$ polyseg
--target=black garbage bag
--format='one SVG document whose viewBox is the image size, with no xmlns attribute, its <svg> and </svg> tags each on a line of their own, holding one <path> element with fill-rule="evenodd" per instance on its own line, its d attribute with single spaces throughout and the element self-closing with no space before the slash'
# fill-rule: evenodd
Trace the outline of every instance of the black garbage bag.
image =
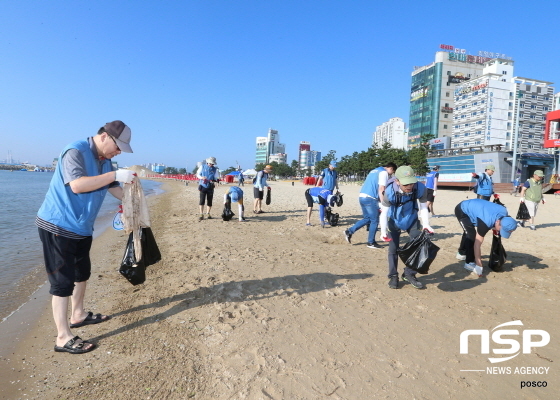
<svg viewBox="0 0 560 400">
<path fill-rule="evenodd" d="M 336 203 L 338 207 L 341 207 L 343 204 L 343 195 L 342 193 L 338 193 L 337 198 L 337 199 Z"/>
<path fill-rule="evenodd" d="M 235 215 L 231 209 L 231 207 L 227 207 L 227 205 L 223 208 L 222 217 L 223 221 L 230 221 L 233 217 Z"/>
<path fill-rule="evenodd" d="M 430 266 L 434 260 L 440 248 L 431 242 L 427 231 L 422 231 L 422 233 L 404 245 L 397 249 L 397 254 L 406 266 L 416 271 L 421 274 L 427 274 Z"/>
<path fill-rule="evenodd" d="M 326 219 L 329 223 L 333 227 L 338 225 L 339 221 L 339 214 L 337 213 L 333 213 L 331 207 L 326 207 L 325 216 Z"/>
<path fill-rule="evenodd" d="M 145 282 L 145 271 L 148 266 L 156 263 L 161 260 L 161 255 L 153 234 L 150 228 L 142 228 L 141 231 L 142 260 L 136 260 L 134 249 L 133 233 L 130 233 L 121 265 L 119 271 L 132 285 L 137 285 Z"/>
<path fill-rule="evenodd" d="M 271 190 L 269 186 L 267 189 L 267 191 L 265 203 L 266 205 L 270 205 L 271 201 Z"/>
<path fill-rule="evenodd" d="M 493 271 L 498 272 L 502 271 L 502 267 L 505 263 L 507 259 L 507 254 L 502 244 L 501 237 L 500 235 L 493 235 L 493 239 L 491 249 L 488 265 Z"/>
<path fill-rule="evenodd" d="M 527 207 L 524 202 L 521 202 L 520 204 L 516 218 L 516 219 L 521 220 L 527 220 L 531 218 L 528 210 Z"/>
</svg>

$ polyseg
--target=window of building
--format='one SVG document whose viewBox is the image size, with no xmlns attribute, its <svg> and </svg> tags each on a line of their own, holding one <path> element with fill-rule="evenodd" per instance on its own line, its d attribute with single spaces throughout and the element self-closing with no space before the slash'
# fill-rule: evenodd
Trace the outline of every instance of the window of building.
<svg viewBox="0 0 560 400">
<path fill-rule="evenodd" d="M 482 89 L 481 93 L 486 93 L 486 89 Z"/>
<path fill-rule="evenodd" d="M 451 86 L 450 82 L 446 82 L 448 83 L 445 85 L 450 86 Z"/>
<path fill-rule="evenodd" d="M 538 97 L 535 95 L 530 96 L 534 99 L 535 99 Z"/>
<path fill-rule="evenodd" d="M 530 123 L 529 128 L 534 128 L 534 126 L 535 125 L 531 124 Z"/>
<path fill-rule="evenodd" d="M 535 109 L 537 107 L 535 105 L 531 105 L 530 107 L 531 109 Z"/>
<path fill-rule="evenodd" d="M 524 115 L 523 111 L 522 113 L 521 111 L 519 114 L 519 117 L 523 117 Z"/>
<path fill-rule="evenodd" d="M 446 97 L 449 97 L 450 96 L 450 92 L 446 92 Z"/>
<path fill-rule="evenodd" d="M 473 96 L 474 96 L 478 95 L 478 91 L 474 91 L 476 92 L 473 92 Z"/>
<path fill-rule="evenodd" d="M 443 127 L 444 129 L 448 129 L 448 125 L 444 124 Z"/>
<path fill-rule="evenodd" d="M 464 126 L 467 127 L 469 126 L 469 123 L 465 123 Z"/>
<path fill-rule="evenodd" d="M 530 118 L 531 119 L 535 119 L 535 115 L 531 115 Z"/>
<path fill-rule="evenodd" d="M 502 71 L 503 76 L 504 75 L 507 75 L 507 71 Z"/>
<path fill-rule="evenodd" d="M 448 118 L 448 114 L 444 114 L 444 118 Z"/>
<path fill-rule="evenodd" d="M 469 136 L 469 133 L 468 132 L 463 135 L 465 136 Z"/>
</svg>

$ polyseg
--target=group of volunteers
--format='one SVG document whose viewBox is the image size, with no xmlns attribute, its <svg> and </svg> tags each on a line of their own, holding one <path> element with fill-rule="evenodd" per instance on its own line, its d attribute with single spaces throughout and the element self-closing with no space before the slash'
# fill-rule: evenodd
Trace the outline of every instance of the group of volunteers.
<svg viewBox="0 0 560 400">
<path fill-rule="evenodd" d="M 114 170 L 110 159 L 124 152 L 132 153 L 130 128 L 121 121 L 117 120 L 100 127 L 96 135 L 70 143 L 62 150 L 45 199 L 37 214 L 36 222 L 43 247 L 44 259 L 52 297 L 52 313 L 57 330 L 54 351 L 75 354 L 85 353 L 94 349 L 96 345 L 72 334 L 71 329 L 109 321 L 110 316 L 85 310 L 84 301 L 87 282 L 91 275 L 90 249 L 92 244 L 93 225 L 107 192 L 122 201 L 123 189 L 119 183 L 133 183 L 136 174 L 130 170 Z M 358 200 L 364 217 L 343 232 L 349 244 L 353 235 L 364 226 L 368 228 L 367 248 L 382 249 L 375 239 L 379 224 L 381 241 L 388 242 L 388 286 L 393 289 L 399 289 L 399 277 L 419 290 L 424 285 L 417 279 L 415 270 L 405 266 L 400 277 L 398 271 L 398 254 L 401 232 L 406 231 L 412 240 L 424 231 L 434 234 L 430 222 L 430 212 L 435 216 L 433 209 L 439 176 L 439 167 L 435 166 L 426 178 L 426 184 L 419 182 L 411 166 L 399 166 L 391 162 L 370 171 L 361 188 Z M 495 170 L 494 165 L 488 165 L 483 173 L 473 175 L 477 180 L 477 199 L 463 201 L 456 206 L 455 214 L 463 232 L 457 255 L 457 259 L 465 261 L 465 269 L 482 275 L 481 248 L 485 235 L 491 230 L 507 239 L 517 227 L 524 227 L 525 221 L 516 222 L 508 213 L 504 206 L 489 201 L 493 191 L 492 176 Z M 323 170 L 315 186 L 304 191 L 307 204 L 306 226 L 311 226 L 311 215 L 314 202 L 319 204 L 319 221 L 322 226 L 329 225 L 324 213 L 336 205 L 342 205 L 342 195 L 339 191 L 336 160 L 331 160 L 328 167 Z M 219 180 L 215 157 L 208 157 L 195 174 L 199 180 L 199 220 L 210 219 L 215 185 Z M 525 202 L 531 217 L 531 229 L 535 229 L 534 219 L 540 202 L 545 203 L 542 194 L 543 171 L 538 170 L 523 186 L 521 202 Z M 261 215 L 263 199 L 270 197 L 271 189 L 267 181 L 272 168 L 267 164 L 253 179 L 253 213 Z M 224 205 L 238 204 L 239 222 L 245 221 L 243 190 L 238 186 L 230 186 L 224 196 Z M 71 306 L 70 319 L 67 314 L 69 301 Z"/>
<path fill-rule="evenodd" d="M 200 212 L 199 221 L 204 220 L 204 207 L 206 203 L 206 219 L 212 219 L 210 212 L 212 207 L 213 200 L 214 186 L 220 179 L 219 172 L 216 166 L 216 157 L 209 157 L 198 168 L 196 176 L 199 180 L 198 190 L 200 191 L 200 197 L 199 202 Z M 253 213 L 258 214 L 265 213 L 262 209 L 262 202 L 265 196 L 265 190 L 270 191 L 271 189 L 267 182 L 267 180 L 272 169 L 272 165 L 266 165 L 263 170 L 259 171 L 256 176 L 253 183 L 253 192 L 254 196 Z M 224 196 L 224 204 L 238 203 L 239 217 L 238 221 L 242 222 L 246 220 L 244 216 L 243 191 L 239 186 L 231 186 Z M 244 179 L 242 174 L 240 174 L 240 186 L 244 184 Z"/>
</svg>

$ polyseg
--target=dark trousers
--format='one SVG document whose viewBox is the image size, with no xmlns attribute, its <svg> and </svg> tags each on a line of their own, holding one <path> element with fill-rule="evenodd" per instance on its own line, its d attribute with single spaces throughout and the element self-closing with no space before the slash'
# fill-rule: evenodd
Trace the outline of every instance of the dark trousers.
<svg viewBox="0 0 560 400">
<path fill-rule="evenodd" d="M 400 240 L 401 230 L 397 227 L 391 218 L 388 222 L 389 237 L 390 236 L 392 240 L 389 244 L 388 257 L 388 265 L 389 269 L 388 276 L 390 279 L 393 276 L 398 276 L 398 257 L 397 250 L 400 244 Z M 408 229 L 406 230 L 410 236 L 410 240 L 415 238 L 421 234 L 420 224 L 418 220 Z M 414 275 L 418 272 L 408 267 L 404 267 L 404 275 Z"/>
<path fill-rule="evenodd" d="M 455 209 L 455 214 L 460 224 L 463 229 L 463 233 L 460 245 L 458 250 L 459 254 L 466 256 L 466 263 L 471 263 L 475 261 L 474 252 L 474 246 L 476 235 L 476 228 L 471 221 L 468 215 L 463 212 L 459 203 Z"/>
<path fill-rule="evenodd" d="M 482 199 L 488 201 L 490 201 L 491 197 L 492 196 L 485 196 L 478 194 L 477 197 L 477 199 Z"/>
</svg>

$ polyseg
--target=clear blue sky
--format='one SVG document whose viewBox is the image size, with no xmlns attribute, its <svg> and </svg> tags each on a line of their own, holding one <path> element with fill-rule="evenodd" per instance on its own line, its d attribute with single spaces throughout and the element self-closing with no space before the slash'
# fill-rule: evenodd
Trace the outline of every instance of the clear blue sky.
<svg viewBox="0 0 560 400">
<path fill-rule="evenodd" d="M 411 73 L 414 67 L 431 63 L 440 44 L 449 44 L 475 54 L 480 50 L 504 53 L 515 60 L 515 72 L 518 76 L 554 82 L 560 88 L 560 51 L 557 45 L 557 24 L 554 19 L 558 1 L 506 2 L 473 1 L 454 4 L 436 1 L 219 1 L 213 0 L 175 1 L 1 1 L 0 24 L 1 57 L 0 62 L 0 161 L 11 151 L 13 159 L 48 165 L 70 141 L 93 135 L 104 123 L 120 118 L 132 128 L 134 153 L 115 157 L 121 166 L 157 162 L 191 171 L 197 161 L 215 155 L 221 168 L 232 167 L 237 159 L 245 169 L 254 166 L 255 137 L 265 136 L 270 127 L 279 131 L 281 142 L 286 144 L 289 161 L 297 158 L 297 146 L 300 140 L 311 141 L 312 149 L 324 152 L 335 149 L 338 157 L 367 149 L 376 126 L 393 117 L 401 117 L 408 123 Z"/>
</svg>

